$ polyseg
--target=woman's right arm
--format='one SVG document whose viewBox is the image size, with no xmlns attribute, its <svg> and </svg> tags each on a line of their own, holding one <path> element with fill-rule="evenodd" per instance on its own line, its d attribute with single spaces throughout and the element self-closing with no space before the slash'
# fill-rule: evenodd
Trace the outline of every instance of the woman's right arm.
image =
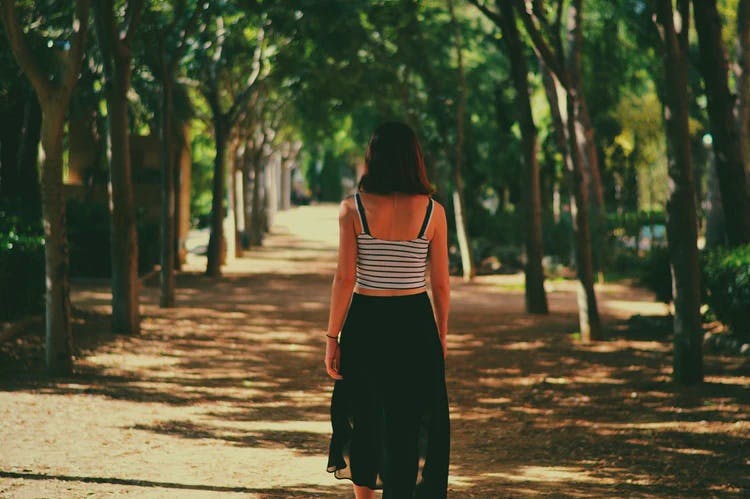
<svg viewBox="0 0 750 499">
<path fill-rule="evenodd" d="M 430 245 L 430 277 L 434 306 L 435 316 L 444 357 L 447 353 L 446 339 L 448 328 L 448 317 L 450 297 L 449 270 L 447 235 L 447 222 L 444 208 L 439 203 L 435 203 L 435 213 L 433 214 L 434 230 Z"/>
</svg>

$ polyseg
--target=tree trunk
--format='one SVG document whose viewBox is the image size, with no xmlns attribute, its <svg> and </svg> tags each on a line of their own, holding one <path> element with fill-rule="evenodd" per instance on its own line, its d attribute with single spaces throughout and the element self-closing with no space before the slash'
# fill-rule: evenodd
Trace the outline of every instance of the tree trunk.
<svg viewBox="0 0 750 499">
<path fill-rule="evenodd" d="M 575 135 L 578 146 L 581 150 L 581 165 L 588 202 L 587 211 L 591 209 L 588 217 L 589 223 L 589 240 L 595 242 L 589 246 L 592 254 L 592 265 L 594 269 L 601 269 L 602 253 L 605 249 L 606 238 L 605 234 L 606 226 L 604 196 L 593 127 L 589 115 L 581 77 L 581 58 L 583 42 L 582 27 L 583 19 L 582 14 L 583 0 L 572 0 L 568 8 L 567 32 L 568 40 L 568 56 L 566 62 L 567 75 L 569 88 L 568 93 L 574 93 L 576 114 L 575 119 Z"/>
<path fill-rule="evenodd" d="M 114 333 L 137 334 L 140 329 L 138 266 L 138 249 L 130 155 L 130 142 L 127 94 L 130 84 L 130 60 L 114 56 L 114 73 L 106 80 L 106 94 L 110 143 L 110 185 L 112 284 L 112 324 Z"/>
<path fill-rule="evenodd" d="M 253 196 L 252 181 L 250 171 L 253 166 L 252 162 L 253 152 L 246 145 L 246 151 L 243 157 L 242 174 L 242 182 L 243 190 L 242 205 L 244 217 L 244 228 L 243 249 L 248 249 L 250 245 L 249 243 L 251 235 L 252 211 L 252 202 Z"/>
<path fill-rule="evenodd" d="M 700 276 L 698 262 L 695 193 L 688 121 L 687 36 L 689 27 L 688 0 L 678 0 L 683 20 L 680 40 L 674 26 L 672 0 L 656 0 L 657 21 L 663 37 L 665 88 L 663 93 L 665 122 L 669 149 L 668 160 L 668 172 L 671 180 L 669 198 L 667 205 L 667 232 L 675 303 L 673 375 L 674 380 L 683 384 L 700 383 L 703 379 L 702 358 L 702 333 L 700 309 Z"/>
<path fill-rule="evenodd" d="M 43 151 L 41 175 L 41 194 L 45 247 L 45 274 L 46 290 L 45 294 L 46 342 L 45 360 L 48 373 L 54 375 L 66 375 L 72 373 L 72 344 L 68 246 L 66 233 L 65 204 L 62 179 L 63 163 L 63 127 L 71 96 L 80 72 L 82 56 L 87 37 L 89 0 L 76 0 L 73 23 L 74 33 L 71 40 L 69 53 L 52 61 L 48 59 L 44 63 L 36 58 L 18 21 L 15 10 L 15 2 L 0 2 L 0 17 L 15 59 L 33 86 L 42 110 L 41 143 Z M 49 64 L 62 69 L 62 77 L 53 81 L 48 70 Z"/>
<path fill-rule="evenodd" d="M 137 23 L 140 7 L 136 2 L 127 2 L 128 16 L 130 20 L 126 35 L 123 39 L 116 19 L 113 1 L 98 0 L 96 4 L 95 19 L 100 47 L 104 64 L 105 94 L 107 105 L 107 120 L 109 132 L 110 200 L 111 219 L 110 234 L 112 269 L 112 325 L 114 333 L 137 334 L 140 330 L 138 263 L 138 248 L 130 154 L 129 113 L 127 95 L 130 88 L 132 57 L 130 47 L 130 37 Z"/>
<path fill-rule="evenodd" d="M 463 157 L 464 139 L 464 117 L 466 94 L 466 84 L 463 60 L 463 45 L 459 26 L 454 11 L 453 0 L 447 0 L 452 24 L 454 29 L 454 38 L 460 82 L 458 100 L 456 112 L 456 127 L 455 160 L 453 168 L 453 178 L 454 182 L 453 203 L 457 234 L 462 263 L 462 272 L 464 281 L 471 281 L 475 275 L 475 266 L 466 221 L 466 215 L 463 188 L 463 179 L 461 170 Z"/>
<path fill-rule="evenodd" d="M 236 143 L 231 149 L 230 176 L 229 180 L 230 184 L 229 189 L 229 202 L 232 211 L 232 215 L 233 235 L 232 233 L 234 254 L 235 258 L 242 257 L 242 248 L 239 229 L 241 202 L 238 192 L 238 185 L 237 181 L 238 165 L 240 161 L 238 157 L 238 146 Z"/>
<path fill-rule="evenodd" d="M 726 217 L 725 222 L 729 244 L 735 246 L 750 242 L 750 199 L 747 191 L 746 162 L 739 134 L 739 124 L 734 115 L 735 100 L 729 89 L 728 78 L 727 57 L 722 40 L 721 23 L 716 5 L 716 0 L 693 0 L 694 15 L 701 57 L 701 68 L 707 94 L 709 120 L 715 153 L 714 157 L 722 201 L 727 210 L 731 210 L 732 216 Z"/>
<path fill-rule="evenodd" d="M 584 159 L 590 176 L 588 189 L 591 194 L 591 198 L 597 209 L 604 213 L 605 211 L 605 204 L 603 186 L 601 176 L 601 172 L 595 139 L 595 130 L 591 121 L 586 100 L 583 94 L 583 87 L 579 84 L 578 95 L 580 99 L 580 110 L 579 123 L 581 127 L 580 132 L 585 139 L 585 154 Z"/>
<path fill-rule="evenodd" d="M 216 154 L 214 163 L 212 197 L 212 208 L 210 226 L 210 236 L 207 254 L 207 265 L 206 274 L 215 277 L 221 276 L 221 268 L 224 258 L 225 247 L 223 222 L 224 218 L 225 174 L 225 156 L 228 134 L 223 118 L 218 112 L 214 112 L 214 125 Z"/>
<path fill-rule="evenodd" d="M 292 167 L 293 167 L 291 158 L 283 157 L 281 165 L 281 185 L 280 189 L 281 193 L 280 210 L 288 210 L 291 206 L 291 177 Z"/>
<path fill-rule="evenodd" d="M 186 229 L 183 220 L 184 215 L 189 217 L 189 193 L 187 197 L 187 205 L 183 207 L 183 182 L 187 184 L 189 190 L 189 177 L 185 178 L 182 161 L 183 151 L 188 148 L 188 141 L 185 130 L 185 123 L 181 123 L 173 128 L 175 147 L 173 155 L 173 164 L 174 182 L 173 186 L 174 196 L 174 250 L 174 269 L 176 273 L 182 270 L 183 259 L 185 258 L 184 245 L 184 238 L 189 230 L 189 222 Z M 187 210 L 187 215 L 183 214 L 183 209 Z"/>
<path fill-rule="evenodd" d="M 748 144 L 750 131 L 750 0 L 739 0 L 737 15 L 737 62 L 734 66 L 735 70 L 735 92 L 738 96 L 736 104 L 735 114 L 737 118 L 739 138 L 741 145 L 742 157 L 745 161 L 746 173 L 750 181 L 750 160 L 748 156 L 750 152 Z"/>
<path fill-rule="evenodd" d="M 175 137 L 173 121 L 173 75 L 165 66 L 162 73 L 161 140 L 162 144 L 161 159 L 161 244 L 160 307 L 173 307 L 175 303 L 175 204 L 176 200 L 175 191 Z M 169 56 L 162 53 L 162 60 L 166 61 Z"/>
<path fill-rule="evenodd" d="M 42 215 L 44 223 L 46 292 L 45 298 L 46 340 L 46 368 L 50 375 L 71 375 L 73 365 L 72 354 L 71 309 L 69 282 L 69 260 L 62 175 L 63 171 L 63 127 L 66 104 L 52 100 L 42 103 L 43 113 L 41 139 L 43 153 L 41 181 Z"/>
<path fill-rule="evenodd" d="M 718 181 L 714 162 L 713 158 L 714 154 L 709 152 L 709 160 L 707 164 L 706 182 L 705 219 L 705 249 L 712 249 L 721 246 L 725 246 L 727 243 L 724 211 L 718 185 Z"/>
<path fill-rule="evenodd" d="M 511 63 L 511 72 L 516 93 L 522 148 L 521 158 L 523 167 L 522 181 L 523 209 L 526 260 L 524 268 L 525 274 L 525 297 L 526 311 L 530 313 L 547 314 L 548 310 L 547 298 L 544 288 L 544 272 L 542 262 L 543 255 L 542 232 L 542 218 L 539 165 L 537 154 L 538 150 L 537 131 L 533 118 L 528 85 L 528 68 L 524 50 L 516 24 L 514 11 L 510 3 L 500 3 L 503 38 L 505 42 L 507 55 Z"/>
<path fill-rule="evenodd" d="M 262 159 L 259 153 L 253 159 L 253 176 L 252 180 L 253 184 L 252 193 L 252 208 L 249 227 L 250 235 L 249 242 L 250 246 L 261 246 L 263 242 L 264 231 L 263 228 L 263 214 L 262 190 Z"/>
<path fill-rule="evenodd" d="M 601 325 L 594 286 L 594 272 L 588 208 L 588 195 L 583 176 L 583 162 L 582 153 L 584 149 L 576 124 L 580 103 L 574 90 L 569 90 L 566 97 L 567 109 L 567 131 L 568 147 L 571 160 L 568 166 L 567 174 L 570 187 L 570 200 L 573 234 L 575 241 L 575 256 L 577 275 L 579 280 L 578 295 L 579 322 L 581 338 L 583 342 L 593 341 L 602 339 Z"/>
</svg>

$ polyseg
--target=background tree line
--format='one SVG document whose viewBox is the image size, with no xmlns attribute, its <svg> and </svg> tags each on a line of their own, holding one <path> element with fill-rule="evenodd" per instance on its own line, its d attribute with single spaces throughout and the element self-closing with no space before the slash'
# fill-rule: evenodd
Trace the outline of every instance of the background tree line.
<svg viewBox="0 0 750 499">
<path fill-rule="evenodd" d="M 2 0 L 1 85 L 0 178 L 3 249 L 1 268 L 4 283 L 44 268 L 45 278 L 28 278 L 28 290 L 5 284 L 2 292 L 20 304 L 39 304 L 41 282 L 46 282 L 47 362 L 51 372 L 71 372 L 69 273 L 78 249 L 70 243 L 87 223 L 63 197 L 63 176 L 76 120 L 84 120 L 97 142 L 97 160 L 87 182 L 109 184 L 108 251 L 113 294 L 113 330 L 134 335 L 139 328 L 139 252 L 159 256 L 162 306 L 172 306 L 181 244 L 175 232 L 181 176 L 177 150 L 188 143 L 192 161 L 191 212 L 196 225 L 210 227 L 206 274 L 219 277 L 228 245 L 238 250 L 261 244 L 274 210 L 292 196 L 288 171 L 296 166 L 310 190 L 295 197 L 337 202 L 353 186 L 369 134 L 384 119 L 402 119 L 413 125 L 422 140 L 430 175 L 451 218 L 452 271 L 470 281 L 477 273 L 524 271 L 527 312 L 548 313 L 544 279 L 571 276 L 578 280 L 580 336 L 585 341 L 604 339 L 595 292 L 595 282 L 632 276 L 651 286 L 662 300 L 674 302 L 674 378 L 687 384 L 701 381 L 702 303 L 738 336 L 750 334 L 746 311 L 750 305 L 750 203 L 747 183 L 750 80 L 750 14 L 747 1 L 533 0 L 232 1 L 78 0 L 69 4 Z M 139 211 L 133 200 L 130 136 L 148 133 L 159 136 L 161 219 L 154 233 L 139 225 Z M 228 213 L 243 230 L 224 234 Z M 3 309 L 3 317 L 30 312 L 20 305 Z"/>
</svg>

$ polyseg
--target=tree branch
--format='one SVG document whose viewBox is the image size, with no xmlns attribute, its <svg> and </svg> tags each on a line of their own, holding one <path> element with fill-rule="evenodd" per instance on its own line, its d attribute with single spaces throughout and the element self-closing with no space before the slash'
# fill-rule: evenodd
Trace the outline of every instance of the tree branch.
<svg viewBox="0 0 750 499">
<path fill-rule="evenodd" d="M 265 29 L 261 26 L 259 29 L 256 48 L 254 53 L 252 66 L 253 68 L 249 76 L 244 89 L 237 98 L 227 114 L 229 119 L 230 124 L 234 124 L 240 112 L 246 105 L 254 90 L 259 78 L 263 65 L 263 48 L 265 33 Z"/>
<path fill-rule="evenodd" d="M 142 15 L 144 0 L 128 0 L 126 16 L 126 26 L 127 26 L 125 35 L 122 41 L 127 47 L 129 47 L 136 32 Z"/>
<path fill-rule="evenodd" d="M 31 49 L 25 34 L 20 30 L 20 26 L 15 6 L 15 0 L 0 0 L 0 14 L 12 51 L 19 66 L 29 79 L 37 92 L 41 100 L 46 100 L 53 91 L 53 88 L 46 73 L 42 68 L 41 64 Z"/>
<path fill-rule="evenodd" d="M 185 52 L 187 47 L 187 40 L 190 34 L 195 27 L 200 16 L 201 10 L 201 2 L 197 2 L 195 9 L 190 17 L 183 27 L 179 35 L 179 40 L 178 44 L 175 48 L 175 53 L 173 58 L 174 64 L 181 59 Z"/>
<path fill-rule="evenodd" d="M 497 26 L 500 27 L 502 23 L 502 20 L 499 13 L 491 10 L 483 4 L 476 0 L 468 0 L 470 4 L 474 5 L 476 7 L 489 19 Z"/>
<path fill-rule="evenodd" d="M 538 56 L 543 59 L 548 68 L 552 71 L 564 87 L 568 88 L 568 79 L 565 73 L 564 65 L 561 59 L 562 54 L 557 54 L 547 42 L 534 21 L 536 17 L 532 10 L 528 10 L 529 5 L 528 1 L 520 0 L 515 0 L 514 4 L 528 34 L 532 40 L 534 49 Z"/>
<path fill-rule="evenodd" d="M 680 18 L 681 16 L 679 31 L 675 25 L 675 29 L 678 41 L 683 54 L 687 54 L 689 50 L 689 37 L 690 15 L 690 0 L 677 0 L 677 8 Z"/>
<path fill-rule="evenodd" d="M 76 0 L 76 6 L 73 23 L 74 32 L 72 36 L 71 46 L 69 58 L 66 64 L 66 73 L 64 77 L 63 85 L 71 93 L 74 86 L 80 73 L 86 44 L 90 7 L 90 0 Z"/>
</svg>

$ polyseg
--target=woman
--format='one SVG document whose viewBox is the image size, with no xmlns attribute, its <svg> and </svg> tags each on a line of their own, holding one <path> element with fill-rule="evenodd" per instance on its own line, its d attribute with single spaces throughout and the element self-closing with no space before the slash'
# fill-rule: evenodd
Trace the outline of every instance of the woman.
<svg viewBox="0 0 750 499">
<path fill-rule="evenodd" d="M 403 123 L 389 122 L 380 126 L 371 137 L 365 156 L 365 172 L 360 181 L 358 192 L 341 203 L 339 217 L 340 233 L 338 266 L 333 283 L 325 359 L 327 373 L 336 380 L 331 401 L 332 432 L 327 470 L 337 477 L 351 479 L 356 499 L 372 499 L 376 489 L 383 489 L 383 499 L 446 498 L 450 441 L 448 406 L 444 369 L 449 301 L 449 285 L 446 217 L 443 207 L 432 198 L 419 143 L 412 129 Z M 434 308 L 426 291 L 425 275 L 428 261 Z"/>
</svg>

